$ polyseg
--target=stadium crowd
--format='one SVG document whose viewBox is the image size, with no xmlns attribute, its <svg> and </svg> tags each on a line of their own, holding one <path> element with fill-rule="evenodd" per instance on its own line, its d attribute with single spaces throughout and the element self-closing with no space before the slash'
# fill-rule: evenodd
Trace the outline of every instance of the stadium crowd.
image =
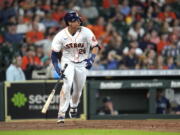
<svg viewBox="0 0 180 135">
<path fill-rule="evenodd" d="M 9 70 L 11 75 L 13 71 L 9 69 L 11 64 L 19 65 L 19 67 L 25 74 L 26 79 L 43 78 L 51 78 L 57 76 L 53 70 L 50 59 L 51 48 L 51 42 L 55 34 L 60 30 L 66 26 L 63 20 L 63 17 L 68 10 L 76 10 L 82 18 L 84 25 L 92 30 L 95 34 L 101 46 L 101 50 L 96 59 L 94 65 L 91 70 L 140 69 L 180 69 L 180 11 L 180 1 L 176 0 L 96 0 L 18 0 L 1 0 L 0 3 L 0 73 L 2 77 L 1 80 L 5 79 L 5 73 Z"/>
</svg>

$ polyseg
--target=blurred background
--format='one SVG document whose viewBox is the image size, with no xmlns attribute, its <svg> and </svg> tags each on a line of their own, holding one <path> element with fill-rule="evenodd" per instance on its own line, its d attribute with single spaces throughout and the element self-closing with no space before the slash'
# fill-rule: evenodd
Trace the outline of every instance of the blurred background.
<svg viewBox="0 0 180 135">
<path fill-rule="evenodd" d="M 44 78 L 56 78 L 57 75 L 54 72 L 50 60 L 50 50 L 51 42 L 55 34 L 63 28 L 65 27 L 63 19 L 64 14 L 69 10 L 76 10 L 82 18 L 84 25 L 92 30 L 95 34 L 102 48 L 91 70 L 114 70 L 137 69 L 160 69 L 164 70 L 169 69 L 180 69 L 180 42 L 179 38 L 180 29 L 179 20 L 180 14 L 179 9 L 180 9 L 178 0 L 103 0 L 95 0 L 1 0 L 0 5 L 0 80 L 3 81 L 7 79 L 6 75 L 6 71 L 15 56 L 20 56 L 22 60 L 20 66 L 25 74 L 26 80 Z"/>
<path fill-rule="evenodd" d="M 143 96 L 142 101 L 137 101 L 142 104 L 142 108 L 133 110 L 136 113 L 170 113 L 170 108 L 172 113 L 179 113 L 180 109 L 179 105 L 172 99 L 163 96 L 169 93 L 178 95 L 178 100 L 180 100 L 180 90 L 179 92 L 180 82 L 178 79 L 180 75 L 180 0 L 0 0 L 0 82 L 8 81 L 12 82 L 30 80 L 46 80 L 59 78 L 51 63 L 50 57 L 51 49 L 51 43 L 54 35 L 66 26 L 63 20 L 64 15 L 70 10 L 75 10 L 81 17 L 83 21 L 83 25 L 91 29 L 94 33 L 101 47 L 101 49 L 89 74 L 91 78 L 101 77 L 105 80 L 109 80 L 109 76 L 111 77 L 116 76 L 115 80 L 120 79 L 122 74 L 124 75 L 124 81 L 131 79 L 136 80 L 137 78 L 141 80 L 150 79 L 152 84 L 128 84 L 124 86 L 127 82 L 123 82 L 122 87 L 117 86 L 115 89 L 124 88 L 130 89 L 132 86 L 144 88 L 144 90 L 132 93 L 132 96 L 138 99 Z M 117 110 L 125 102 L 117 100 L 125 98 L 128 104 L 129 91 L 123 90 L 115 94 L 100 91 L 95 90 L 94 94 L 97 101 L 97 106 L 91 114 L 104 114 L 102 105 L 107 105 L 110 110 L 108 113 L 115 115 L 132 112 L 125 107 L 124 110 Z M 169 80 L 168 83 L 162 81 L 162 85 L 154 84 L 153 79 L 164 79 L 175 79 L 175 81 Z M 118 104 L 115 110 L 112 110 L 113 106 L 111 103 L 105 104 L 109 102 L 114 100 L 114 103 Z M 171 100 L 177 110 L 173 110 L 169 105 Z M 158 89 L 156 95 L 151 91 L 154 87 Z M 106 87 L 100 88 L 102 81 L 97 89 L 106 89 Z M 116 94 L 123 97 L 113 98 Z M 158 103 L 163 109 L 158 110 Z M 137 77 L 143 73 L 143 77 Z M 113 90 L 114 86 L 108 88 Z M 151 93 L 153 96 L 150 101 Z M 139 93 L 139 96 L 133 96 Z M 166 88 L 172 89 L 167 91 Z M 169 76 L 165 76 L 167 72 Z M 141 105 L 137 104 L 137 107 Z M 157 105 L 152 105 L 156 103 Z"/>
</svg>

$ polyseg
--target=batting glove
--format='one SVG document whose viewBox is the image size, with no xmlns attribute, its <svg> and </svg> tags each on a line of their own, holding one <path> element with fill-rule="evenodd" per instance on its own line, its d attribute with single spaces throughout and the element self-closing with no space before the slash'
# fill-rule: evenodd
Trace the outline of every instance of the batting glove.
<svg viewBox="0 0 180 135">
<path fill-rule="evenodd" d="M 86 63 L 86 68 L 89 69 L 91 68 L 96 56 L 95 54 L 92 54 L 90 58 L 89 59 L 85 59 Z"/>
<path fill-rule="evenodd" d="M 66 77 L 62 71 L 61 70 L 59 75 L 63 80 L 63 78 L 67 78 Z"/>
<path fill-rule="evenodd" d="M 63 78 L 61 79 L 65 78 L 65 76 L 61 69 L 57 66 L 56 65 L 55 69 L 60 78 Z"/>
</svg>

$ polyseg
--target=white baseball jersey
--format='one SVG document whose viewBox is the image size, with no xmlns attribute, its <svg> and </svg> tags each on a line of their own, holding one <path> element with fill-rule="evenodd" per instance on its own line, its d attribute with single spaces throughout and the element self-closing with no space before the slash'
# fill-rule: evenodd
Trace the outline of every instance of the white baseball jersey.
<svg viewBox="0 0 180 135">
<path fill-rule="evenodd" d="M 90 47 L 93 47 L 97 45 L 98 43 L 94 35 L 91 30 L 85 27 L 81 26 L 80 27 L 77 31 L 73 36 L 69 33 L 68 28 L 68 27 L 65 28 L 58 33 L 57 33 L 52 42 L 52 50 L 56 52 L 61 52 L 59 51 L 63 50 L 62 59 L 60 60 L 64 61 L 81 62 L 89 57 Z"/>
</svg>

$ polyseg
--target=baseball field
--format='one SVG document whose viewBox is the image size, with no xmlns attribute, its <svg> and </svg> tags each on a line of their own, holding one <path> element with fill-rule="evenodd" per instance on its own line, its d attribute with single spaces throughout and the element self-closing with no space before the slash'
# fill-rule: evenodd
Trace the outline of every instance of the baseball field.
<svg viewBox="0 0 180 135">
<path fill-rule="evenodd" d="M 25 121 L 7 122 L 0 122 L 0 135 L 59 135 L 110 135 L 180 135 L 180 120 L 69 120 L 67 121 L 63 124 L 57 124 L 55 120 L 33 120 L 29 121 Z"/>
</svg>

